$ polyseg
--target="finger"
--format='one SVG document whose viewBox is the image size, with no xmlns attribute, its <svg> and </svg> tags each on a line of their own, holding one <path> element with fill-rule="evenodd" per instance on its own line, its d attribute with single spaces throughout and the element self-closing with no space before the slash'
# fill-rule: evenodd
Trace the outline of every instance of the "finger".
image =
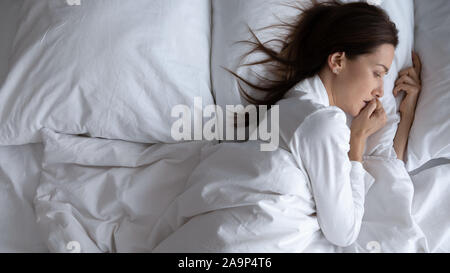
<svg viewBox="0 0 450 273">
<path fill-rule="evenodd" d="M 383 109 L 383 106 L 380 100 L 378 99 L 376 99 L 376 105 L 377 103 L 376 111 L 379 111 Z"/>
<path fill-rule="evenodd" d="M 385 110 L 382 105 L 381 102 L 380 102 L 377 108 L 374 112 L 373 115 L 378 118 L 379 117 L 383 117 L 381 116 L 385 115 Z"/>
<path fill-rule="evenodd" d="M 404 84 L 402 84 L 397 85 L 394 89 L 394 95 L 397 96 L 399 92 L 403 91 L 407 93 L 408 94 L 417 94 L 419 90 L 420 89 L 416 86 L 402 83 Z"/>
<path fill-rule="evenodd" d="M 407 67 L 409 68 L 406 68 L 400 71 L 399 73 L 399 77 L 406 75 L 410 74 L 409 73 L 409 71 L 411 67 Z"/>
<path fill-rule="evenodd" d="M 366 115 L 366 117 L 370 118 L 376 109 L 377 107 L 377 103 L 375 99 L 374 100 L 373 99 L 365 109 Z"/>
<path fill-rule="evenodd" d="M 395 82 L 395 85 L 400 85 L 398 84 L 406 83 L 412 85 L 418 85 L 418 84 L 413 78 L 408 75 L 405 75 L 401 77 Z"/>
<path fill-rule="evenodd" d="M 379 118 L 381 119 L 387 117 L 386 112 L 385 113 L 384 109 L 379 109 L 381 110 L 376 110 L 373 115 L 372 117 Z"/>
<path fill-rule="evenodd" d="M 410 76 L 412 79 L 418 82 L 420 82 L 420 79 L 414 67 L 409 67 L 399 72 L 399 77 L 402 77 L 406 75 Z"/>
<path fill-rule="evenodd" d="M 415 69 L 417 74 L 420 75 L 422 67 L 422 64 L 420 58 L 417 53 L 413 51 L 412 53 L 413 63 Z"/>
</svg>

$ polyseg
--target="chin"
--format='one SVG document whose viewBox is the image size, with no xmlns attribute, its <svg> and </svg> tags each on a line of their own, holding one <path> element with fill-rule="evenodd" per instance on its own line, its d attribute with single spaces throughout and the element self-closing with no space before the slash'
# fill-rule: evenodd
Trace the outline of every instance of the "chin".
<svg viewBox="0 0 450 273">
<path fill-rule="evenodd" d="M 353 118 L 357 117 L 360 113 L 362 110 L 358 111 L 354 111 L 356 110 L 348 112 L 349 115 Z"/>
<path fill-rule="evenodd" d="M 357 117 L 362 110 L 358 111 L 360 112 L 356 112 L 356 110 L 352 109 L 348 110 L 350 109 L 347 109 L 339 108 L 348 115 L 352 117 L 353 118 Z"/>
</svg>

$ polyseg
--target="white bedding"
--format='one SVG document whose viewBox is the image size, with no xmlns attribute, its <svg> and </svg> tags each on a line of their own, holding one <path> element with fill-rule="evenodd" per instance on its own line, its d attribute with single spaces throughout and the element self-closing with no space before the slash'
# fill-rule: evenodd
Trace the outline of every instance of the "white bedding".
<svg viewBox="0 0 450 273">
<path fill-rule="evenodd" d="M 82 252 L 147 252 L 151 250 L 145 240 L 151 231 L 151 228 L 168 205 L 183 189 L 187 177 L 199 161 L 200 149 L 209 143 L 198 142 L 167 145 L 161 144 L 150 145 L 130 143 L 122 141 L 98 139 L 57 134 L 47 130 L 43 130 L 44 150 L 41 179 L 34 202 L 38 224 L 50 250 L 54 252 L 67 252 L 67 244 L 73 241 L 80 243 Z"/>
<path fill-rule="evenodd" d="M 0 252 L 46 252 L 47 248 L 44 241 L 38 231 L 34 213 L 33 200 L 36 188 L 39 182 L 41 159 L 43 146 L 40 144 L 30 144 L 32 145 L 14 146 L 0 146 Z M 1 0 L 0 6 L 0 87 L 8 73 L 9 56 L 17 24 L 17 14 L 20 8 L 21 0 Z"/>
<path fill-rule="evenodd" d="M 347 252 L 364 252 L 377 251 L 385 253 L 418 253 L 429 252 L 426 238 L 422 230 L 414 218 L 412 212 L 414 192 L 414 186 L 403 162 L 396 159 L 388 159 L 380 157 L 365 157 L 365 169 L 374 177 L 376 181 L 366 196 L 365 211 L 360 235 L 356 244 L 351 247 L 346 249 Z M 372 248 L 375 243 L 375 249 Z"/>
<path fill-rule="evenodd" d="M 315 212 L 315 205 L 305 177 L 295 166 L 292 155 L 282 150 L 269 154 L 258 151 L 255 144 L 221 144 L 208 152 L 205 159 L 194 172 L 188 181 L 188 187 L 167 210 L 152 234 L 159 238 L 169 230 L 174 232 L 156 246 L 154 252 L 340 252 L 370 252 L 369 243 L 378 242 L 380 252 L 428 252 L 424 235 L 412 216 L 411 211 L 413 195 L 413 185 L 403 163 L 397 160 L 388 160 L 384 158 L 370 157 L 365 158 L 365 167 L 377 180 L 366 196 L 365 213 L 359 238 L 355 244 L 346 248 L 338 248 L 327 242 L 319 228 Z M 234 175 L 231 179 L 226 175 L 232 171 Z M 156 238 L 151 237 L 150 243 L 157 242 Z"/>
<path fill-rule="evenodd" d="M 333 246 L 324 237 L 320 230 L 315 214 L 315 205 L 305 176 L 296 166 L 291 154 L 281 149 L 271 153 L 259 151 L 259 142 L 214 144 L 199 142 L 176 144 L 164 144 L 151 146 L 118 141 L 64 135 L 45 130 L 43 134 L 44 144 L 43 171 L 35 200 L 35 209 L 42 234 L 51 251 L 66 252 L 68 242 L 79 242 L 81 252 L 334 252 L 370 252 L 369 243 L 378 241 L 381 252 L 428 252 L 427 242 L 422 231 L 412 216 L 413 184 L 401 161 L 374 157 L 366 157 L 365 167 L 377 180 L 366 196 L 366 211 L 359 239 L 353 246 L 344 249 Z"/>
<path fill-rule="evenodd" d="M 12 49 L 12 41 L 14 37 L 17 26 L 18 20 L 17 16 L 22 0 L 2 0 L 0 3 L 0 36 L 1 34 L 0 43 L 0 86 L 2 85 L 4 80 L 8 73 L 9 59 L 10 53 Z"/>
<path fill-rule="evenodd" d="M 45 131 L 45 149 L 40 145 L 32 145 L 0 148 L 1 222 L 1 251 L 25 252 L 68 252 L 68 242 L 80 242 L 81 252 L 248 252 L 289 252 L 294 251 L 315 252 L 368 252 L 376 250 L 382 252 L 449 252 L 449 215 L 443 208 L 448 207 L 450 165 L 437 166 L 413 175 L 411 181 L 401 162 L 374 157 L 365 157 L 365 167 L 377 180 L 366 196 L 365 215 L 358 242 L 345 249 L 336 248 L 326 241 L 319 230 L 314 215 L 303 216 L 313 212 L 314 206 L 302 173 L 293 166 L 289 153 L 279 151 L 268 157 L 258 151 L 259 143 L 231 144 L 194 143 L 151 145 L 64 135 Z M 36 194 L 40 172 L 40 163 L 42 155 L 43 174 Z M 33 207 L 39 220 L 37 227 Z"/>
<path fill-rule="evenodd" d="M 430 160 L 441 158 L 450 158 L 450 44 L 449 40 L 450 34 L 450 1 L 444 0 L 436 0 L 432 1 L 420 0 L 415 0 L 415 12 L 416 24 L 415 47 L 422 59 L 423 68 L 422 71 L 422 90 L 418 103 L 414 123 L 411 129 L 411 135 L 408 143 L 407 158 L 407 167 L 410 172 L 419 168 Z"/>
<path fill-rule="evenodd" d="M 412 176 L 415 191 L 414 198 L 413 214 L 418 224 L 421 228 L 426 236 L 429 249 L 432 252 L 441 252 L 450 253 L 450 177 L 450 159 L 447 162 L 422 171 Z"/>
<path fill-rule="evenodd" d="M 317 252 L 329 252 L 337 250 L 327 242 L 320 229 L 315 212 L 315 205 L 307 178 L 298 167 L 293 155 L 282 149 L 272 152 L 261 152 L 259 142 L 236 143 L 221 143 L 204 151 L 201 162 L 188 179 L 185 189 L 168 208 L 153 230 L 149 242 L 156 252 L 303 252 L 307 249 Z"/>
<path fill-rule="evenodd" d="M 343 249 L 332 246 L 321 234 L 314 216 L 314 204 L 303 176 L 293 165 L 289 154 L 281 150 L 263 157 L 254 149 L 260 145 L 253 143 L 215 145 L 215 143 L 197 142 L 174 144 L 140 144 L 117 140 L 90 138 L 59 133 L 45 129 L 40 132 L 34 131 L 44 143 L 19 146 L 0 146 L 0 252 L 69 252 L 71 246 L 79 244 L 81 252 L 248 252 L 293 252 L 450 252 L 450 216 L 448 212 L 450 188 L 450 162 L 446 158 L 433 165 L 426 164 L 408 175 L 401 161 L 372 156 L 366 158 L 365 168 L 376 178 L 375 184 L 367 194 L 365 207 L 366 211 L 359 238 L 353 246 Z M 123 130 L 123 138 L 145 141 L 166 138 L 167 123 L 157 122 L 135 133 Z M 0 17 L 0 22 L 12 22 L 20 5 L 14 0 L 0 1 L 0 12 L 9 15 Z M 13 36 L 14 31 L 0 24 L 0 64 L 5 64 L 7 43 L 2 39 Z M 208 44 L 209 33 L 201 26 L 198 50 Z M 199 84 L 201 94 L 209 90 L 209 79 L 202 76 Z M 135 108 L 131 109 L 144 117 L 155 115 Z M 205 1 L 199 1 L 202 12 L 209 8 Z M 157 94 L 157 100 L 167 100 L 167 96 Z M 7 69 L 0 65 L 0 79 Z M 208 62 L 209 55 L 201 54 L 203 62 Z M 169 90 L 182 90 L 176 86 L 165 87 Z M 197 20 L 208 21 L 209 16 L 202 17 Z M 401 12 L 410 13 L 408 8 L 397 14 L 401 18 Z M 208 95 L 205 103 L 209 103 L 213 98 Z M 188 99 L 190 94 L 180 93 Z M 409 4 L 408 0 L 397 5 Z M 152 128 L 159 130 L 156 136 Z M 176 91 L 171 98 L 179 96 Z M 23 135 L 24 139 L 33 136 Z"/>
<path fill-rule="evenodd" d="M 18 30 L 14 38 L 8 77 L 0 89 L 0 145 L 17 145 L 39 142 L 40 128 L 50 128 L 56 131 L 74 134 L 88 134 L 92 136 L 146 143 L 176 143 L 171 134 L 171 126 L 176 119 L 171 117 L 171 109 L 178 104 L 186 105 L 191 110 L 194 106 L 194 97 L 201 97 L 205 105 L 214 104 L 210 88 L 210 4 L 208 0 L 181 1 L 177 0 L 135 0 L 131 1 L 113 0 L 83 0 L 79 6 L 69 4 L 64 0 L 23 0 L 18 15 L 19 21 Z"/>
<path fill-rule="evenodd" d="M 45 241 L 40 234 L 35 219 L 33 200 L 39 183 L 42 153 L 43 147 L 41 144 L 35 144 L 20 146 L 0 147 L 0 252 L 48 252 Z"/>
</svg>

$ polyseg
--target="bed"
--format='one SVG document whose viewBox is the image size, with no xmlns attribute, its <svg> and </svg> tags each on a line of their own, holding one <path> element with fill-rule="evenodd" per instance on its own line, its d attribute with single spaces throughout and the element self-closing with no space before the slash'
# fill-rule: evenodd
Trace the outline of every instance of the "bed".
<svg viewBox="0 0 450 273">
<path fill-rule="evenodd" d="M 358 240 L 353 245 L 338 247 L 328 242 L 320 230 L 307 178 L 296 166 L 294 156 L 282 149 L 261 155 L 259 142 L 237 143 L 203 139 L 193 127 L 181 142 L 173 139 L 173 126 L 182 112 L 199 124 L 209 124 L 208 116 L 195 115 L 200 108 L 210 105 L 222 106 L 241 104 L 236 82 L 222 67 L 238 69 L 240 57 L 248 48 L 235 41 L 249 38 L 245 23 L 256 29 L 274 23 L 278 18 L 296 15 L 292 9 L 281 5 L 279 0 L 138 0 L 125 2 L 118 0 L 81 0 L 79 5 L 63 0 L 0 0 L 0 252 L 327 252 L 331 253 L 404 252 L 450 252 L 450 109 L 450 70 L 449 21 L 450 3 L 446 0 L 385 0 L 380 2 L 400 30 L 400 43 L 395 56 L 392 72 L 411 66 L 411 49 L 417 51 L 423 60 L 423 87 L 409 141 L 405 163 L 396 159 L 392 144 L 399 118 L 398 111 L 399 99 L 386 91 L 382 101 L 388 115 L 388 125 L 368 140 L 363 165 L 376 181 L 366 194 L 365 213 Z M 392 90 L 397 73 L 389 73 L 385 81 L 385 90 Z M 272 32 L 257 32 L 262 40 L 270 39 Z M 214 122 L 217 131 L 224 129 Z"/>
</svg>

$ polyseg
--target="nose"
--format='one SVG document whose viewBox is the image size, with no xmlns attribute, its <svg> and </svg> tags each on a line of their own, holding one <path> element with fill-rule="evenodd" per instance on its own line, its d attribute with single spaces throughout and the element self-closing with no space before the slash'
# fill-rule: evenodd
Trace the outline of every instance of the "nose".
<svg viewBox="0 0 450 273">
<path fill-rule="evenodd" d="M 383 97 L 384 95 L 384 90 L 383 86 L 380 87 L 374 90 L 373 95 L 375 96 L 379 99 Z"/>
</svg>

